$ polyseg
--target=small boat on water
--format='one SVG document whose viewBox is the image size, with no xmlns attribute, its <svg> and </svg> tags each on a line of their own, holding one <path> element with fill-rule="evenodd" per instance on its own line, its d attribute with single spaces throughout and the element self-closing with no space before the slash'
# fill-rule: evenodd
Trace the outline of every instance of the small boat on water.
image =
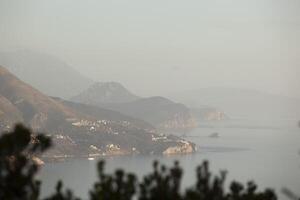
<svg viewBox="0 0 300 200">
<path fill-rule="evenodd" d="M 88 160 L 91 161 L 95 160 L 95 158 L 91 157 L 89 157 Z"/>
</svg>

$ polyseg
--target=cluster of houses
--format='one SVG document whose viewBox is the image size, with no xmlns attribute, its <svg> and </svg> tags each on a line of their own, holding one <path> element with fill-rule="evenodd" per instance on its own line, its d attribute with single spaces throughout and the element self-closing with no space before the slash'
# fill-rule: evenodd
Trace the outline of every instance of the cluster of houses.
<svg viewBox="0 0 300 200">
<path fill-rule="evenodd" d="M 88 121 L 90 120 L 81 120 L 79 121 L 73 122 L 72 125 L 78 127 L 86 127 L 87 129 L 87 131 L 92 132 L 101 131 L 112 134 L 116 135 L 120 134 L 111 128 L 114 127 L 110 125 L 113 124 L 124 126 L 127 127 L 131 125 L 130 122 L 126 121 L 117 122 L 106 120 Z"/>
</svg>

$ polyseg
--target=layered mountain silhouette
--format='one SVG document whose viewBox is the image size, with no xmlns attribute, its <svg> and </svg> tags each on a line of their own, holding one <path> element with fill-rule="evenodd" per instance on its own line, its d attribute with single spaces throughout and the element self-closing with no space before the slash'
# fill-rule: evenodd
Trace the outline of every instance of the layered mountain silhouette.
<svg viewBox="0 0 300 200">
<path fill-rule="evenodd" d="M 28 50 L 18 50 L 20 51 L 6 52 L 0 52 L 0 65 L 7 67 L 11 72 L 17 76 L 23 81 L 31 85 L 41 91 L 47 95 L 51 96 L 55 96 L 64 98 L 68 98 L 72 97 L 88 87 L 93 81 L 79 73 L 66 63 L 58 58 L 50 55 Z"/>
<path fill-rule="evenodd" d="M 36 131 L 46 132 L 54 139 L 55 147 L 45 155 L 50 158 L 82 156 L 92 156 L 140 153 L 145 154 L 154 153 L 189 153 L 194 151 L 194 145 L 177 137 L 158 134 L 155 128 L 146 122 L 121 114 L 117 112 L 76 103 L 69 102 L 56 98 L 48 97 L 16 77 L 3 67 L 0 67 L 0 132 L 10 129 L 14 123 L 21 122 L 31 127 Z"/>
<path fill-rule="evenodd" d="M 215 107 L 222 108 L 230 117 L 240 119 L 252 119 L 261 120 L 270 119 L 279 120 L 283 119 L 288 120 L 299 119 L 300 115 L 299 103 L 299 99 L 287 97 L 251 89 L 233 88 L 211 87 L 213 88 L 204 88 L 196 90 L 190 91 L 186 91 L 175 94 L 169 96 L 174 99 L 192 107 L 200 107 L 203 105 L 211 105 Z"/>
<path fill-rule="evenodd" d="M 122 85 L 120 83 L 116 82 L 97 82 L 89 87 L 89 88 L 83 91 L 75 97 L 71 98 L 72 101 L 79 102 L 92 105 L 99 105 L 111 103 L 119 103 L 130 102 L 136 100 L 140 98 L 129 91 Z"/>
<path fill-rule="evenodd" d="M 23 81 L 31 85 L 41 91 L 48 96 L 53 96 L 88 105 L 91 105 L 111 109 L 117 111 L 135 118 L 139 118 L 146 121 L 156 127 L 167 129 L 185 129 L 195 125 L 191 112 L 183 104 L 177 104 L 167 99 L 166 98 L 168 106 L 161 107 L 159 97 L 142 98 L 132 93 L 119 83 L 115 82 L 100 82 L 96 83 L 88 78 L 82 75 L 63 61 L 56 57 L 38 52 L 27 50 L 19 50 L 21 51 L 7 52 L 0 52 L 0 64 L 6 67 Z M 146 104 L 153 109 L 143 113 L 139 111 L 140 104 Z M 131 110 L 130 112 L 123 106 L 129 106 Z"/>
<path fill-rule="evenodd" d="M 189 129 L 195 127 L 196 123 L 190 111 L 186 106 L 182 104 L 176 103 L 166 98 L 158 96 L 154 97 L 142 98 L 137 96 L 133 94 L 129 91 L 123 86 L 119 83 L 113 82 L 108 82 L 106 83 L 96 83 L 86 90 L 85 90 L 78 95 L 71 99 L 71 101 L 79 102 L 85 104 L 110 109 L 138 119 L 141 119 L 149 123 L 158 128 L 163 129 L 174 130 Z"/>
<path fill-rule="evenodd" d="M 107 108 L 112 109 L 133 117 L 145 120 L 153 125 L 158 128 L 165 129 L 175 130 L 186 129 L 190 129 L 196 127 L 196 122 L 189 109 L 185 105 L 178 103 L 176 103 L 164 97 L 156 96 L 157 97 L 142 98 L 132 102 L 116 104 L 108 104 L 104 106 Z"/>
<path fill-rule="evenodd" d="M 84 104 L 65 100 L 59 98 L 53 97 L 51 97 L 57 101 L 61 102 L 62 104 L 79 112 L 82 113 L 88 114 L 88 115 L 96 118 L 109 120 L 120 121 L 127 121 L 133 124 L 138 127 L 151 130 L 156 128 L 154 126 L 147 122 L 143 120 L 136 118 L 134 118 L 116 111 L 98 107 L 97 106 L 89 105 Z"/>
</svg>

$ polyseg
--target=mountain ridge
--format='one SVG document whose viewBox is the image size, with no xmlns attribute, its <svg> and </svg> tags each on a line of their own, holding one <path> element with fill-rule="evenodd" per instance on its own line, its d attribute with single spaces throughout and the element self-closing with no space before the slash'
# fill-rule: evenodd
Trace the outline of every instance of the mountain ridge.
<svg viewBox="0 0 300 200">
<path fill-rule="evenodd" d="M 0 67 L 0 132 L 10 129 L 16 123 L 20 121 L 38 132 L 46 132 L 53 140 L 56 145 L 44 156 L 51 159 L 57 158 L 80 157 L 133 154 L 171 154 L 176 149 L 175 153 L 191 153 L 195 151 L 194 144 L 173 136 L 163 136 L 154 128 L 150 125 L 146 123 L 118 113 L 113 111 L 98 109 L 91 107 L 61 100 L 47 96 L 20 80 L 3 67 Z M 16 115 L 8 115 L 11 112 Z"/>
<path fill-rule="evenodd" d="M 189 110 L 184 104 L 176 103 L 164 97 L 159 96 L 147 97 L 145 98 L 139 97 L 133 94 L 127 89 L 119 83 L 113 82 L 108 82 L 104 83 L 96 83 L 86 90 L 82 92 L 74 98 L 70 100 L 88 105 L 91 105 L 116 111 L 131 117 L 144 120 L 157 128 L 165 130 L 176 130 L 191 129 L 196 127 L 196 122 L 193 117 Z"/>
<path fill-rule="evenodd" d="M 98 105 L 108 103 L 119 103 L 128 102 L 136 100 L 140 98 L 132 93 L 128 90 L 121 84 L 117 82 L 96 82 L 93 84 L 88 88 L 70 99 L 72 101 L 93 105 Z"/>
</svg>

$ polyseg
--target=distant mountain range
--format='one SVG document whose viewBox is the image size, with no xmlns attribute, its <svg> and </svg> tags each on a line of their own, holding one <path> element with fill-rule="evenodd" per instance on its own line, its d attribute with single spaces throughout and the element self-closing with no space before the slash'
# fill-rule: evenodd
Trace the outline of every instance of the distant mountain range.
<svg viewBox="0 0 300 200">
<path fill-rule="evenodd" d="M 192 114 L 197 120 L 202 122 L 209 121 L 221 121 L 230 119 L 230 118 L 225 112 L 220 109 L 214 108 L 215 107 L 205 106 L 197 106 L 199 107 L 190 108 Z"/>
<path fill-rule="evenodd" d="M 17 76 L 23 81 L 31 85 L 44 93 L 49 96 L 55 96 L 63 98 L 70 98 L 74 96 L 90 86 L 93 82 L 92 80 L 84 76 L 75 70 L 70 66 L 66 63 L 58 58 L 45 54 L 38 52 L 27 50 L 19 50 L 21 51 L 5 52 L 0 52 L 0 65 L 7 67 L 11 72 Z"/>
<path fill-rule="evenodd" d="M 197 124 L 196 120 L 189 109 L 184 105 L 179 103 L 175 103 L 172 101 L 163 97 L 156 97 L 142 98 L 132 102 L 116 104 L 109 104 L 105 105 L 105 107 L 125 114 L 137 118 L 142 119 L 150 123 L 156 127 L 160 129 L 167 130 L 186 130 L 196 128 Z"/>
<path fill-rule="evenodd" d="M 22 122 L 31 127 L 36 131 L 41 131 L 47 133 L 54 139 L 55 147 L 45 155 L 50 158 L 61 158 L 79 156 L 90 156 L 131 154 L 137 153 L 148 154 L 154 153 L 155 154 L 190 153 L 195 150 L 194 145 L 191 143 L 174 136 L 167 136 L 157 132 L 155 128 L 146 122 L 121 114 L 117 112 L 81 104 L 69 102 L 56 98 L 48 97 L 16 77 L 3 67 L 0 67 L 0 132 L 10 129 L 16 122 Z"/>
<path fill-rule="evenodd" d="M 294 119 L 300 119 L 300 107 L 299 105 L 300 99 L 292 98 L 287 97 L 268 93 L 250 89 L 226 88 L 216 88 L 207 88 L 190 91 L 185 91 L 174 94 L 168 95 L 169 97 L 181 102 L 191 107 L 200 107 L 204 105 L 209 105 L 218 108 L 222 108 L 225 112 L 230 118 L 247 119 L 255 119 L 259 120 L 272 119 L 281 119 L 285 120 Z"/>
<path fill-rule="evenodd" d="M 143 98 L 136 95 L 131 92 L 118 82 L 94 82 L 88 78 L 82 75 L 67 64 L 56 57 L 29 50 L 6 52 L 0 52 L 0 63 L 6 67 L 23 81 L 31 85 L 48 96 L 58 97 L 83 104 L 95 106 L 117 111 L 125 115 L 140 119 L 145 121 L 157 128 L 166 130 L 176 130 L 189 129 L 196 126 L 196 121 L 193 114 L 200 115 L 199 110 L 195 112 L 185 106 L 186 105 L 175 103 L 168 99 L 161 97 L 157 97 Z M 218 118 L 212 111 L 207 113 L 201 113 L 206 116 L 211 115 L 207 119 L 213 119 L 214 115 Z M 198 118 L 197 120 L 203 120 L 202 118 Z"/>
<path fill-rule="evenodd" d="M 166 98 L 162 97 L 154 97 L 142 98 L 137 96 L 133 94 L 120 84 L 121 83 L 110 82 L 105 83 L 96 83 L 86 90 L 85 90 L 78 95 L 71 99 L 71 101 L 79 102 L 84 104 L 91 105 L 117 111 L 126 115 L 139 119 L 141 119 L 147 122 L 160 129 L 169 130 L 175 130 L 190 129 L 196 127 L 196 122 L 188 108 L 182 104 L 176 103 Z"/>
</svg>

